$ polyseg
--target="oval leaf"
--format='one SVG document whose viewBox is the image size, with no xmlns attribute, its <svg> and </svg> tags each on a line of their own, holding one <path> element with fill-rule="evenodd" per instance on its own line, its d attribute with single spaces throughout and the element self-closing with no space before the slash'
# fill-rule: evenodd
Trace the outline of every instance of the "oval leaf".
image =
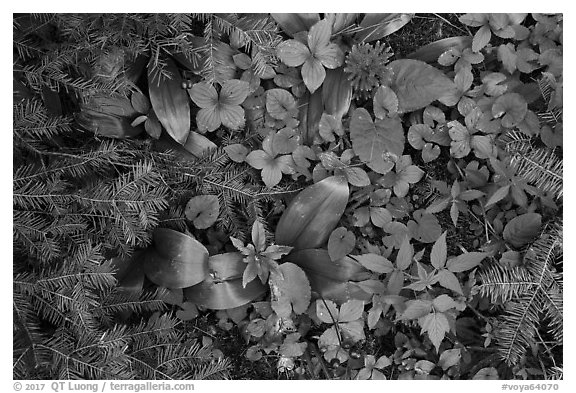
<svg viewBox="0 0 576 393">
<path fill-rule="evenodd" d="M 271 281 L 270 286 L 272 291 L 271 300 L 271 308 L 282 318 L 289 318 L 292 312 L 296 314 L 302 314 L 307 310 L 310 303 L 311 295 L 311 288 L 307 277 L 304 271 L 298 266 L 292 263 L 287 262 L 280 265 L 279 267 L 283 275 L 283 279 Z"/>
<path fill-rule="evenodd" d="M 394 267 L 392 263 L 386 258 L 380 255 L 369 253 L 368 254 L 358 255 L 352 257 L 357 260 L 360 264 L 369 270 L 373 271 L 377 273 L 389 273 L 393 271 Z"/>
<path fill-rule="evenodd" d="M 332 260 L 336 260 L 340 259 L 344 257 L 348 254 L 354 249 L 356 241 L 354 234 L 343 227 L 340 227 L 331 232 L 328 242 L 328 251 L 329 255 Z"/>
<path fill-rule="evenodd" d="M 479 265 L 489 254 L 482 252 L 467 252 L 469 253 L 462 254 L 456 257 L 449 260 L 447 264 L 447 269 L 454 273 L 466 271 L 471 269 Z"/>
<path fill-rule="evenodd" d="M 286 90 L 282 89 L 271 89 L 266 92 L 266 108 L 268 112 L 273 118 L 281 120 L 285 119 L 292 116 L 292 112 L 297 111 L 296 102 L 294 98 L 291 93 Z"/>
<path fill-rule="evenodd" d="M 522 215 L 521 215 L 514 218 L 507 223 L 504 229 L 503 234 L 504 239 L 515 247 L 518 248 L 522 247 L 530 243 L 539 233 L 541 229 L 541 215 L 536 213 L 527 213 Z"/>
<path fill-rule="evenodd" d="M 196 196 L 190 199 L 186 206 L 185 214 L 188 219 L 193 222 L 194 226 L 199 229 L 205 229 L 213 225 L 217 220 L 219 213 L 219 204 L 218 197 L 214 195 L 199 195 L 201 196 Z"/>
</svg>

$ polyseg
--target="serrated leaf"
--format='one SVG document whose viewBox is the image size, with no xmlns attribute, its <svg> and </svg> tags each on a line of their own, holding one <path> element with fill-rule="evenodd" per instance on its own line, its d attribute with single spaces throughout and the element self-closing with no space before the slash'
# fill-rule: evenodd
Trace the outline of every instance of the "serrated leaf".
<svg viewBox="0 0 576 393">
<path fill-rule="evenodd" d="M 510 189 L 510 185 L 509 184 L 499 188 L 488 200 L 484 208 L 488 208 L 503 199 L 508 195 Z"/>
<path fill-rule="evenodd" d="M 526 100 L 518 93 L 507 93 L 497 98 L 492 106 L 492 113 L 494 117 L 502 117 L 502 125 L 505 127 L 510 128 L 519 124 L 526 116 L 528 109 Z"/>
<path fill-rule="evenodd" d="M 331 234 L 328 241 L 328 252 L 332 260 L 337 260 L 343 258 L 353 250 L 356 242 L 356 238 L 354 234 L 343 227 L 339 227 L 334 230 Z"/>
<path fill-rule="evenodd" d="M 398 100 L 398 112 L 403 113 L 417 110 L 425 107 L 454 89 L 455 85 L 443 72 L 419 60 L 404 59 L 392 61 L 389 65 L 392 69 L 394 73 L 393 79 L 390 87 L 396 93 Z"/>
<path fill-rule="evenodd" d="M 270 284 L 272 289 L 271 308 L 282 318 L 289 318 L 292 311 L 296 314 L 302 314 L 307 310 L 310 303 L 311 293 L 310 285 L 307 277 L 303 270 L 298 266 L 287 261 L 279 266 L 283 276 L 283 280 L 272 280 Z"/>
<path fill-rule="evenodd" d="M 437 269 L 443 268 L 446 262 L 447 254 L 447 249 L 446 238 L 447 232 L 444 232 L 436 241 L 433 246 L 431 252 L 430 256 L 431 264 Z"/>
<path fill-rule="evenodd" d="M 420 324 L 422 328 L 422 332 L 427 332 L 430 339 L 438 353 L 440 345 L 446 334 L 450 329 L 448 320 L 444 314 L 445 313 L 435 312 L 427 315 Z"/>
<path fill-rule="evenodd" d="M 427 300 L 412 300 L 407 302 L 407 306 L 403 313 L 399 317 L 398 319 L 403 320 L 410 320 L 417 319 L 429 314 L 432 308 L 432 302 Z"/>
<path fill-rule="evenodd" d="M 344 173 L 349 183 L 357 187 L 365 187 L 370 185 L 370 179 L 368 175 L 364 169 L 357 167 L 348 167 L 344 169 Z"/>
<path fill-rule="evenodd" d="M 396 262 L 398 269 L 402 270 L 406 270 L 412 263 L 412 259 L 414 255 L 414 251 L 413 247 L 410 242 L 410 239 L 407 235 L 403 240 L 397 255 Z"/>
<path fill-rule="evenodd" d="M 394 165 L 394 159 L 401 156 L 404 149 L 405 142 L 403 129 L 399 118 L 388 118 L 374 122 L 366 109 L 361 108 L 354 111 L 350 125 L 350 135 L 352 142 L 354 151 L 370 168 L 379 173 L 384 174 L 390 171 Z"/>
<path fill-rule="evenodd" d="M 541 229 L 541 215 L 536 213 L 527 213 L 518 216 L 509 221 L 504 228 L 503 235 L 504 239 L 515 247 L 518 248 L 522 247 L 530 243 L 539 233 Z"/>
<path fill-rule="evenodd" d="M 196 196 L 190 199 L 186 206 L 185 214 L 188 219 L 193 222 L 194 226 L 199 229 L 205 229 L 213 225 L 218 218 L 220 206 L 219 205 L 218 197 L 214 195 L 199 195 L 201 196 Z"/>
<path fill-rule="evenodd" d="M 354 343 L 360 341 L 365 340 L 364 327 L 364 321 L 360 320 L 353 320 L 355 321 L 340 323 L 338 325 L 340 330 L 344 338 L 350 340 Z"/>
<path fill-rule="evenodd" d="M 472 52 L 478 52 L 486 46 L 490 42 L 491 36 L 491 31 L 489 25 L 484 25 L 478 30 L 474 36 L 472 43 Z"/>
<path fill-rule="evenodd" d="M 337 306 L 333 301 L 329 300 L 321 300 L 316 300 L 316 314 L 319 319 L 324 323 L 333 324 L 338 322 L 339 312 Z"/>
<path fill-rule="evenodd" d="M 389 273 L 393 271 L 394 267 L 392 263 L 386 258 L 380 255 L 369 253 L 368 254 L 358 255 L 352 257 L 357 260 L 360 264 L 369 270 L 373 271 L 377 273 Z"/>
<path fill-rule="evenodd" d="M 444 312 L 457 306 L 456 302 L 449 296 L 445 294 L 442 294 L 434 299 L 433 302 L 433 306 L 436 311 L 440 312 Z"/>
<path fill-rule="evenodd" d="M 433 215 L 427 213 L 422 210 L 418 210 L 413 213 L 414 220 L 410 220 L 407 225 L 412 237 L 424 243 L 431 243 L 435 241 L 440 237 L 442 230 L 437 218 Z"/>
<path fill-rule="evenodd" d="M 453 273 L 446 269 L 441 269 L 438 273 L 438 283 L 443 287 L 451 290 L 463 296 L 463 291 L 461 287 L 460 283 L 457 277 Z"/>
<path fill-rule="evenodd" d="M 364 302 L 357 300 L 350 300 L 341 305 L 339 314 L 338 318 L 338 322 L 349 322 L 358 320 L 361 317 L 364 310 Z"/>
<path fill-rule="evenodd" d="M 471 269 L 479 265 L 488 255 L 488 253 L 482 252 L 467 252 L 469 253 L 462 254 L 456 257 L 449 260 L 447 264 L 447 269 L 454 273 L 466 271 Z"/>
</svg>

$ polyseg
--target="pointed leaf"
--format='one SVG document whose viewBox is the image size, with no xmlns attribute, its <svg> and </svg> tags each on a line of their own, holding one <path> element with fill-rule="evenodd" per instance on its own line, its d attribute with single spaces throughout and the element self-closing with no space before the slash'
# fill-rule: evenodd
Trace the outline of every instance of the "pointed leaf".
<svg viewBox="0 0 576 393">
<path fill-rule="evenodd" d="M 407 302 L 406 310 L 400 315 L 398 319 L 403 320 L 410 320 L 417 319 L 429 314 L 432 308 L 432 302 L 425 300 L 412 300 Z"/>
<path fill-rule="evenodd" d="M 181 88 L 181 81 L 178 77 L 179 71 L 174 61 L 165 58 L 166 64 L 165 70 L 172 74 L 172 79 L 157 75 L 153 75 L 153 67 L 149 65 L 148 72 L 148 84 L 151 104 L 158 119 L 170 136 L 180 144 L 184 144 L 188 136 L 190 129 L 190 110 L 188 96 L 185 90 Z"/>
<path fill-rule="evenodd" d="M 319 49 L 326 47 L 329 43 L 330 38 L 331 34 L 331 26 L 328 20 L 324 19 L 314 24 L 310 29 L 308 36 L 308 46 L 312 54 L 312 55 L 316 55 Z"/>
<path fill-rule="evenodd" d="M 430 339 L 438 353 L 440 345 L 446 334 L 450 329 L 448 320 L 444 314 L 444 313 L 437 312 L 435 313 L 431 313 L 426 316 L 421 324 L 422 328 L 422 332 L 427 332 Z"/>
<path fill-rule="evenodd" d="M 444 371 L 451 367 L 456 365 L 460 362 L 461 356 L 461 348 L 455 348 L 453 349 L 445 350 L 441 353 L 439 359 L 438 364 Z"/>
<path fill-rule="evenodd" d="M 303 80 L 310 93 L 314 93 L 322 84 L 325 78 L 326 74 L 325 68 L 319 60 L 313 58 L 309 58 L 304 64 L 301 71 Z"/>
<path fill-rule="evenodd" d="M 259 220 L 255 220 L 252 226 L 251 234 L 252 242 L 255 246 L 256 251 L 260 252 L 264 251 L 266 242 L 265 235 L 265 229 L 263 224 Z"/>
<path fill-rule="evenodd" d="M 260 150 L 256 150 L 249 153 L 246 157 L 246 162 L 250 165 L 256 169 L 262 169 L 269 166 L 273 165 L 273 158 L 269 154 L 264 151 Z"/>
<path fill-rule="evenodd" d="M 489 207 L 503 199 L 508 195 L 510 187 L 509 183 L 508 185 L 499 188 L 488 200 L 485 206 L 485 208 L 489 208 Z"/>
<path fill-rule="evenodd" d="M 469 270 L 479 265 L 488 255 L 488 253 L 482 252 L 469 252 L 448 260 L 447 266 L 448 270 L 455 273 Z"/>
<path fill-rule="evenodd" d="M 444 232 L 436 241 L 433 246 L 430 254 L 431 264 L 437 269 L 443 268 L 446 261 L 447 255 L 447 249 L 446 238 L 447 232 Z"/>
<path fill-rule="evenodd" d="M 271 89 L 266 92 L 266 110 L 273 118 L 281 120 L 285 119 L 292 116 L 296 114 L 297 109 L 296 102 L 294 98 L 291 93 L 286 90 L 282 89 Z"/>
<path fill-rule="evenodd" d="M 369 207 L 370 214 L 370 218 L 372 222 L 376 227 L 383 228 L 384 226 L 392 221 L 392 216 L 390 212 L 386 208 L 378 207 Z"/>
<path fill-rule="evenodd" d="M 396 262 L 397 267 L 401 270 L 405 270 L 412 264 L 412 260 L 414 253 L 413 247 L 410 243 L 410 239 L 407 235 L 403 241 L 401 245 L 397 255 Z"/>
<path fill-rule="evenodd" d="M 367 173 L 362 168 L 356 167 L 347 167 L 349 168 L 344 168 L 344 172 L 347 179 L 349 183 L 357 187 L 366 187 L 370 185 L 370 179 Z"/>
<path fill-rule="evenodd" d="M 336 119 L 341 120 L 343 116 L 347 113 L 350 107 L 352 96 L 352 87 L 342 66 L 338 68 L 326 70 L 326 76 L 322 88 L 322 102 L 324 110 L 327 114 L 333 115 Z"/>
<path fill-rule="evenodd" d="M 441 269 L 438 274 L 438 283 L 443 287 L 451 290 L 463 296 L 463 291 L 461 287 L 460 283 L 457 277 L 453 273 L 446 269 Z"/>
<path fill-rule="evenodd" d="M 190 97 L 195 104 L 201 108 L 212 108 L 218 104 L 218 94 L 215 88 L 211 85 L 205 82 L 200 82 L 193 85 L 191 89 L 188 90 Z"/>
<path fill-rule="evenodd" d="M 369 270 L 373 271 L 377 273 L 389 273 L 393 271 L 394 267 L 392 263 L 386 258 L 380 255 L 369 253 L 367 254 L 359 255 L 352 257 L 355 259 L 363 266 Z"/>
<path fill-rule="evenodd" d="M 486 46 L 490 42 L 491 36 L 491 31 L 489 25 L 484 25 L 478 30 L 474 36 L 472 44 L 472 48 L 473 52 L 478 52 Z"/>
<path fill-rule="evenodd" d="M 339 176 L 331 176 L 307 188 L 295 197 L 281 217 L 276 229 L 276 243 L 286 245 L 293 246 L 297 249 L 302 249 L 320 247 L 325 243 L 340 219 L 347 205 L 349 194 L 349 190 L 346 178 Z"/>
<path fill-rule="evenodd" d="M 348 231 L 345 227 L 340 227 L 331 232 L 328 242 L 328 252 L 332 260 L 336 260 L 340 259 L 344 257 L 352 251 L 355 247 L 356 239 L 353 233 Z"/>
<path fill-rule="evenodd" d="M 282 177 L 282 172 L 281 168 L 275 163 L 274 159 L 271 164 L 266 166 L 262 168 L 261 176 L 263 181 L 267 187 L 271 188 L 277 185 L 281 181 Z"/>
<path fill-rule="evenodd" d="M 440 312 L 444 312 L 457 306 L 457 303 L 449 296 L 445 294 L 442 294 L 434 299 L 433 302 L 433 306 L 436 311 Z"/>
<path fill-rule="evenodd" d="M 249 152 L 249 149 L 243 145 L 238 143 L 234 144 L 233 144 L 225 146 L 224 149 L 232 161 L 240 163 L 245 161 L 247 156 Z"/>
</svg>

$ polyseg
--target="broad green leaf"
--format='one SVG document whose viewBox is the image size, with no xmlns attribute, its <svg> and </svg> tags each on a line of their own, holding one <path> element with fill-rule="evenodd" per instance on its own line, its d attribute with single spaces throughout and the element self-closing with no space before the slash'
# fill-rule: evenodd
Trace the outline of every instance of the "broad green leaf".
<svg viewBox="0 0 576 393">
<path fill-rule="evenodd" d="M 527 213 L 518 216 L 509 221 L 504 228 L 503 235 L 504 239 L 515 247 L 518 248 L 522 247 L 530 243 L 540 233 L 541 227 L 541 215 L 536 213 Z"/>
<path fill-rule="evenodd" d="M 323 300 L 321 299 L 316 301 L 316 314 L 319 319 L 323 322 L 329 324 L 333 324 L 338 322 L 339 314 L 338 307 L 333 301 L 329 300 Z"/>
<path fill-rule="evenodd" d="M 440 345 L 446 334 L 450 329 L 448 320 L 444 314 L 444 313 L 438 312 L 428 314 L 420 324 L 422 328 L 422 332 L 427 332 L 430 339 L 438 352 Z"/>
<path fill-rule="evenodd" d="M 255 220 L 252 226 L 251 233 L 252 242 L 255 246 L 256 252 L 264 251 L 265 247 L 265 229 L 263 224 L 259 220 Z"/>
<path fill-rule="evenodd" d="M 350 125 L 350 135 L 352 142 L 354 151 L 370 168 L 379 173 L 384 174 L 390 171 L 394 165 L 394 159 L 402 155 L 405 141 L 403 129 L 399 118 L 387 118 L 383 120 L 378 119 L 375 123 L 366 109 L 361 108 L 354 111 Z"/>
<path fill-rule="evenodd" d="M 454 273 L 466 271 L 471 269 L 479 265 L 488 255 L 487 253 L 483 252 L 469 252 L 460 255 L 456 257 L 449 260 L 447 264 L 447 269 Z"/>
<path fill-rule="evenodd" d="M 297 249 L 315 248 L 324 245 L 343 214 L 347 204 L 349 196 L 348 184 L 345 178 L 341 176 L 331 176 L 307 188 L 295 197 L 281 217 L 276 229 L 276 242 L 279 244 L 293 246 Z"/>
<path fill-rule="evenodd" d="M 134 91 L 136 92 L 133 92 L 130 100 L 133 107 L 136 111 L 142 114 L 148 114 L 149 111 L 151 107 L 150 101 L 149 100 L 145 95 L 138 91 Z"/>
<path fill-rule="evenodd" d="M 335 134 L 342 136 L 344 133 L 341 120 L 336 119 L 336 117 L 327 113 L 323 113 L 320 120 L 319 125 L 319 133 L 322 138 L 326 141 L 331 142 L 335 141 L 334 133 Z"/>
<path fill-rule="evenodd" d="M 448 66 L 454 64 L 458 58 L 454 53 L 459 53 L 465 48 L 471 46 L 471 37 L 467 36 L 458 36 L 456 37 L 451 37 L 442 39 L 423 46 L 406 56 L 406 58 L 424 61 L 431 64 L 438 62 L 441 65 Z"/>
<path fill-rule="evenodd" d="M 341 120 L 343 116 L 347 113 L 350 107 L 352 96 L 352 87 L 342 66 L 338 68 L 326 70 L 326 76 L 322 88 L 322 102 L 324 110 L 327 114 L 333 115 L 336 119 Z"/>
<path fill-rule="evenodd" d="M 429 162 L 433 161 L 440 156 L 441 151 L 439 146 L 431 143 L 427 143 L 423 146 L 422 151 L 422 158 L 425 163 L 429 163 Z"/>
<path fill-rule="evenodd" d="M 354 234 L 343 227 L 339 227 L 334 230 L 331 234 L 328 241 L 328 252 L 332 260 L 337 260 L 343 258 L 353 250 L 356 242 L 356 238 Z"/>
<path fill-rule="evenodd" d="M 146 275 L 151 281 L 160 286 L 168 288 L 185 288 L 202 282 L 208 274 L 208 251 L 200 242 L 189 236 L 171 229 L 161 228 L 157 228 L 153 233 L 153 245 L 146 250 L 144 257 L 143 268 Z"/>
<path fill-rule="evenodd" d="M 408 228 L 412 237 L 424 243 L 431 243 L 437 240 L 443 232 L 437 218 L 433 215 L 429 214 L 422 210 L 418 210 L 413 213 L 413 217 L 415 221 L 411 220 L 408 223 Z"/>
<path fill-rule="evenodd" d="M 305 271 L 310 282 L 313 291 L 318 293 L 325 299 L 330 299 L 340 304 L 345 302 L 353 298 L 368 301 L 372 296 L 363 290 L 354 282 L 368 280 L 372 274 L 361 265 L 350 257 L 346 257 L 336 261 L 332 261 L 329 256 L 327 250 L 323 249 L 306 249 L 290 253 L 285 259 L 298 265 Z"/>
<path fill-rule="evenodd" d="M 394 267 L 392 263 L 386 258 L 380 255 L 369 253 L 368 254 L 358 255 L 352 257 L 357 260 L 360 264 L 369 270 L 373 271 L 377 273 L 389 273 L 393 271 Z"/>
<path fill-rule="evenodd" d="M 432 308 L 432 302 L 427 300 L 412 300 L 407 302 L 407 307 L 405 311 L 400 315 L 398 319 L 403 320 L 411 320 L 420 318 L 429 314 Z"/>
<path fill-rule="evenodd" d="M 396 94 L 399 102 L 398 109 L 399 113 L 411 112 L 425 107 L 441 97 L 455 88 L 454 83 L 441 71 L 421 61 L 406 59 L 392 61 L 389 65 L 395 73 L 390 87 Z"/>
<path fill-rule="evenodd" d="M 282 318 L 289 318 L 292 312 L 296 314 L 302 314 L 307 310 L 310 303 L 311 293 L 310 285 L 306 275 L 300 267 L 294 264 L 288 262 L 280 265 L 280 269 L 283 276 L 282 280 L 271 279 L 270 283 L 271 291 L 271 308 Z"/>
<path fill-rule="evenodd" d="M 353 320 L 355 321 L 340 323 L 338 325 L 340 330 L 344 338 L 345 339 L 353 341 L 355 343 L 366 339 L 364 332 L 364 321 L 360 320 Z"/>
<path fill-rule="evenodd" d="M 314 24 L 310 29 L 308 35 L 308 46 L 313 54 L 317 54 L 318 50 L 323 48 L 329 44 L 331 33 L 331 26 L 328 20 L 324 19 Z"/>
<path fill-rule="evenodd" d="M 148 66 L 148 82 L 151 105 L 159 121 L 164 127 L 169 135 L 180 144 L 184 144 L 188 136 L 190 129 L 190 110 L 188 97 L 186 91 L 181 88 L 181 80 L 176 76 L 180 73 L 174 61 L 165 59 L 166 65 L 165 70 L 173 75 L 171 79 L 162 76 L 155 72 L 152 66 Z"/>
<path fill-rule="evenodd" d="M 350 322 L 358 320 L 362 316 L 364 309 L 364 302 L 357 300 L 349 300 L 340 306 L 340 310 L 338 318 L 338 322 Z"/>
<path fill-rule="evenodd" d="M 436 241 L 433 246 L 431 252 L 430 256 L 431 264 L 437 269 L 443 268 L 446 262 L 447 255 L 447 251 L 446 236 L 447 232 L 444 232 Z"/>
<path fill-rule="evenodd" d="M 448 123 L 449 129 L 449 133 L 451 140 L 452 138 L 450 153 L 456 158 L 462 158 L 466 156 L 470 153 L 471 149 L 470 143 L 471 137 L 470 133 L 467 128 L 458 121 L 455 120 Z"/>
<path fill-rule="evenodd" d="M 198 284 L 184 289 L 184 293 L 187 299 L 192 299 L 195 304 L 200 305 L 209 309 L 220 310 L 225 310 L 242 306 L 252 301 L 266 292 L 266 287 L 258 280 L 253 280 L 243 288 L 242 281 L 243 273 L 247 265 L 243 260 L 243 255 L 237 252 L 213 255 L 208 260 L 208 267 L 210 274 L 207 274 L 203 282 Z"/>
<path fill-rule="evenodd" d="M 438 283 L 443 287 L 451 290 L 463 296 L 463 291 L 461 287 L 460 283 L 457 277 L 452 272 L 447 269 L 441 269 L 438 273 Z"/>
<path fill-rule="evenodd" d="M 218 197 L 214 195 L 201 195 L 192 197 L 186 205 L 185 214 L 188 219 L 193 222 L 194 226 L 199 229 L 204 229 L 208 228 L 214 224 L 218 218 L 220 206 L 219 205 Z"/>
<path fill-rule="evenodd" d="M 461 357 L 461 348 L 453 348 L 455 349 L 444 350 L 440 355 L 439 359 L 438 364 L 444 371 L 453 366 L 459 364 Z"/>
</svg>

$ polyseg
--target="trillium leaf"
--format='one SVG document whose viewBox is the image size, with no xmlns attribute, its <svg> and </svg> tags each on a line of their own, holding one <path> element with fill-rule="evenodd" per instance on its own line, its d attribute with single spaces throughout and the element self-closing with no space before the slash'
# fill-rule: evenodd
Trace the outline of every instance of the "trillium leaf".
<svg viewBox="0 0 576 393">
<path fill-rule="evenodd" d="M 343 227 L 339 227 L 334 230 L 331 234 L 328 241 L 328 252 L 332 260 L 337 260 L 343 258 L 353 250 L 356 242 L 356 238 L 354 234 Z"/>
<path fill-rule="evenodd" d="M 220 104 L 225 105 L 238 105 L 242 104 L 247 97 L 249 93 L 249 86 L 247 82 L 235 79 L 225 81 L 223 85 L 220 92 L 219 99 Z"/>
<path fill-rule="evenodd" d="M 340 323 L 338 325 L 340 330 L 344 338 L 350 340 L 354 343 L 360 341 L 365 340 L 364 327 L 364 322 L 360 320 L 353 320 L 355 321 Z"/>
<path fill-rule="evenodd" d="M 203 108 L 199 110 L 196 117 L 196 121 L 198 128 L 199 132 L 211 132 L 216 130 L 221 124 L 221 120 L 218 112 L 217 112 L 216 106 L 209 108 Z"/>
<path fill-rule="evenodd" d="M 350 135 L 352 142 L 354 151 L 370 168 L 379 173 L 384 174 L 390 171 L 394 165 L 394 159 L 401 156 L 404 149 L 404 132 L 399 118 L 388 118 L 374 122 L 366 109 L 361 108 L 354 111 L 350 125 Z"/>
<path fill-rule="evenodd" d="M 219 113 L 220 119 L 222 124 L 232 130 L 237 130 L 243 127 L 245 123 L 245 114 L 244 110 L 241 106 L 237 105 L 225 105 L 221 104 L 219 107 Z"/>
<path fill-rule="evenodd" d="M 518 216 L 509 221 L 505 226 L 503 234 L 504 239 L 515 247 L 520 248 L 530 243 L 539 233 L 541 229 L 541 215 L 536 213 L 527 213 Z"/>
<path fill-rule="evenodd" d="M 191 89 L 188 90 L 191 99 L 198 107 L 203 108 L 212 108 L 218 104 L 218 94 L 215 88 L 211 85 L 205 82 L 200 82 L 193 85 Z"/>
<path fill-rule="evenodd" d="M 318 50 L 328 45 L 330 40 L 331 32 L 331 27 L 329 21 L 325 19 L 323 19 L 314 24 L 310 29 L 308 36 L 308 46 L 312 54 L 316 54 Z"/>
<path fill-rule="evenodd" d="M 322 84 L 326 76 L 326 71 L 324 67 L 320 61 L 314 58 L 311 58 L 306 61 L 302 67 L 302 78 L 304 82 L 310 93 L 314 93 Z"/>
<path fill-rule="evenodd" d="M 219 202 L 217 196 L 213 195 L 199 195 L 201 196 L 196 196 L 190 199 L 186 206 L 185 214 L 188 219 L 193 222 L 194 226 L 199 229 L 205 229 L 213 225 L 217 220 L 219 213 Z"/>
<path fill-rule="evenodd" d="M 292 39 L 283 42 L 279 44 L 275 52 L 282 62 L 291 67 L 296 67 L 302 65 L 311 55 L 310 51 L 307 46 L 296 40 Z"/>
<path fill-rule="evenodd" d="M 334 134 L 343 135 L 342 122 L 332 115 L 326 114 L 328 113 L 323 113 L 319 125 L 319 133 L 322 138 L 326 141 L 331 142 L 335 141 Z"/>
</svg>

